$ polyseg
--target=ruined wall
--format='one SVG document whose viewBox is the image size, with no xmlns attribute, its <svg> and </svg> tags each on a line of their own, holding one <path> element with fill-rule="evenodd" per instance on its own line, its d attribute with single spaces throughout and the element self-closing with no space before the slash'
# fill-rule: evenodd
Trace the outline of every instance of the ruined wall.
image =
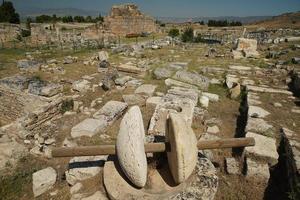
<svg viewBox="0 0 300 200">
<path fill-rule="evenodd" d="M 138 9 L 136 5 L 130 4 L 125 4 L 127 5 L 113 6 L 112 8 L 109 16 L 105 17 L 104 22 L 105 28 L 109 30 L 114 34 L 123 36 L 129 34 L 133 33 L 137 33 L 139 34 L 144 32 L 148 33 L 157 32 L 157 27 L 153 18 L 145 15 L 141 13 Z"/>
</svg>

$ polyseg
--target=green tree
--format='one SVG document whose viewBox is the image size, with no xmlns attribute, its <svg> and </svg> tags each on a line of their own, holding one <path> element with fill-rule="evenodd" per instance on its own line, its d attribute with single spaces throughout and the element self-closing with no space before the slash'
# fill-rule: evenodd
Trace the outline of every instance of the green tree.
<svg viewBox="0 0 300 200">
<path fill-rule="evenodd" d="M 83 16 L 75 16 L 74 19 L 74 21 L 80 23 L 85 22 L 85 20 Z"/>
<path fill-rule="evenodd" d="M 175 28 L 174 28 L 170 29 L 170 30 L 168 34 L 170 37 L 174 38 L 178 36 L 179 36 L 179 29 Z"/>
<path fill-rule="evenodd" d="M 94 21 L 93 20 L 91 16 L 87 16 L 85 20 L 87 22 L 89 23 Z"/>
<path fill-rule="evenodd" d="M 26 29 L 31 30 L 31 26 L 32 20 L 29 16 L 26 20 Z"/>
<path fill-rule="evenodd" d="M 62 20 L 64 23 L 68 23 L 73 22 L 73 17 L 71 16 L 64 16 L 62 19 Z"/>
<path fill-rule="evenodd" d="M 0 7 L 0 22 L 6 22 L 18 24 L 20 23 L 20 19 L 19 14 L 15 12 L 15 9 L 12 2 L 4 1 Z"/>
<path fill-rule="evenodd" d="M 194 38 L 194 31 L 192 27 L 189 27 L 185 29 L 181 37 L 181 40 L 184 42 L 193 42 Z"/>
</svg>

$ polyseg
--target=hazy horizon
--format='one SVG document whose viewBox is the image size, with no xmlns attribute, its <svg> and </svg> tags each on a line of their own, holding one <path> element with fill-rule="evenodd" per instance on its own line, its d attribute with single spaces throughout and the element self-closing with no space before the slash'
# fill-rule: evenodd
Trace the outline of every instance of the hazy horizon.
<svg viewBox="0 0 300 200">
<path fill-rule="evenodd" d="M 188 0 L 184 1 L 166 0 L 161 1 L 155 0 L 135 0 L 131 1 L 113 0 L 108 1 L 104 0 L 36 0 L 11 0 L 14 4 L 17 12 L 24 13 L 24 11 L 30 12 L 32 10 L 59 9 L 77 9 L 102 13 L 108 13 L 112 5 L 128 3 L 134 3 L 145 13 L 155 17 L 175 17 L 182 18 L 205 17 L 236 16 L 234 17 L 261 16 L 273 16 L 289 12 L 295 12 L 300 10 L 300 0 L 263 0 L 265 1 L 257 0 L 225 0 L 227 1 L 219 0 Z"/>
</svg>

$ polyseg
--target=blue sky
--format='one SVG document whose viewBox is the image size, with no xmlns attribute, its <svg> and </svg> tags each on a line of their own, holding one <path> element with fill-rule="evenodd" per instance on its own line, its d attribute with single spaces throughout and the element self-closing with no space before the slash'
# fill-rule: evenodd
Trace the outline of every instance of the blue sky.
<svg viewBox="0 0 300 200">
<path fill-rule="evenodd" d="M 113 0 L 11 0 L 15 5 L 16 9 L 19 11 L 23 9 L 33 8 L 76 8 L 88 10 L 98 10 L 104 12 L 108 12 L 110 8 L 113 4 L 128 3 L 135 3 L 146 13 L 156 17 L 192 17 L 203 16 L 207 17 L 222 16 L 252 16 L 275 15 L 288 12 L 300 11 L 300 0 L 133 0 L 129 1 Z"/>
</svg>

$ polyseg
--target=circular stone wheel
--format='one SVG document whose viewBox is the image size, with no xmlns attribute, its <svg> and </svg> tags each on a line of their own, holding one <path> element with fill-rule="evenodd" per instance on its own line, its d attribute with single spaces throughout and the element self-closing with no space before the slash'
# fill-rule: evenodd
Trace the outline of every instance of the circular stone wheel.
<svg viewBox="0 0 300 200">
<path fill-rule="evenodd" d="M 191 127 L 187 125 L 187 123 L 182 116 L 182 114 L 174 113 L 170 113 L 168 121 L 168 126 L 166 134 L 166 140 L 170 145 L 170 149 L 167 153 L 169 168 L 175 183 L 179 184 L 185 182 L 192 173 L 195 168 L 197 161 L 198 151 L 197 144 L 197 140 L 195 135 Z"/>
</svg>

